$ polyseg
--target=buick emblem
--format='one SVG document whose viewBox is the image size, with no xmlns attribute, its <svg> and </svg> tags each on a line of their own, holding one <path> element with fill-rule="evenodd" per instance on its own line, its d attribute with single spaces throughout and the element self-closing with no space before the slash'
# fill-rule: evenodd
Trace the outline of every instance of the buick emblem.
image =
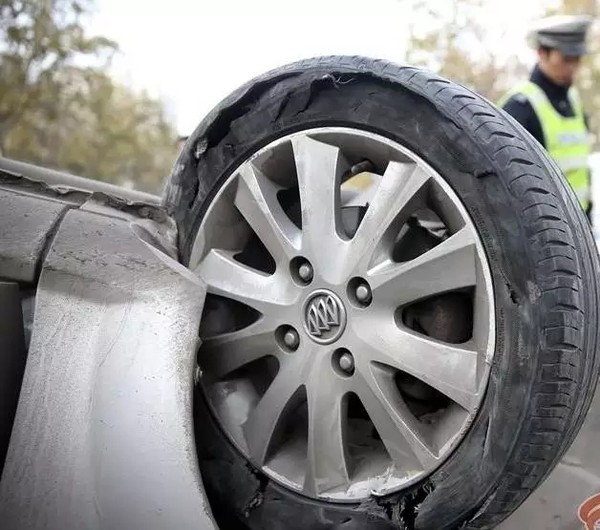
<svg viewBox="0 0 600 530">
<path fill-rule="evenodd" d="M 328 344 L 337 340 L 343 332 L 346 324 L 346 312 L 343 304 L 337 295 L 327 290 L 320 290 L 312 292 L 304 304 L 304 326 L 306 331 L 313 340 L 321 344 Z"/>
</svg>

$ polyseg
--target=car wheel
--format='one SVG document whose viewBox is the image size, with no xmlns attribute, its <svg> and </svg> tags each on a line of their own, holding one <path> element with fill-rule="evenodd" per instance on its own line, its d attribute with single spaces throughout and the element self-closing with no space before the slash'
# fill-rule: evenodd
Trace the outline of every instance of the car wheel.
<svg viewBox="0 0 600 530">
<path fill-rule="evenodd" d="M 263 75 L 230 96 L 203 121 L 185 145 L 167 186 L 165 204 L 178 223 L 182 261 L 207 284 L 208 293 L 201 322 L 195 421 L 199 464 L 214 513 L 223 528 L 276 529 L 383 528 L 492 528 L 513 511 L 553 468 L 574 437 L 588 408 L 598 373 L 598 318 L 597 255 L 585 217 L 557 168 L 520 126 L 484 99 L 461 87 L 425 71 L 362 58 L 331 57 L 299 62 Z"/>
</svg>

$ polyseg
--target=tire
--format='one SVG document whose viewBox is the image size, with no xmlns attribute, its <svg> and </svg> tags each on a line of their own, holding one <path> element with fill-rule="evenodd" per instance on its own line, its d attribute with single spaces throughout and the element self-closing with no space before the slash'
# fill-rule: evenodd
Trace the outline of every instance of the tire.
<svg viewBox="0 0 600 530">
<path fill-rule="evenodd" d="M 496 344 L 487 390 L 477 414 L 460 445 L 439 468 L 423 480 L 386 497 L 372 497 L 358 504 L 323 502 L 294 493 L 271 480 L 246 461 L 224 435 L 199 392 L 196 402 L 196 433 L 199 460 L 207 493 L 220 527 L 277 530 L 348 528 L 414 529 L 494 528 L 518 507 L 553 469 L 576 435 L 588 409 L 598 376 L 598 256 L 587 220 L 558 170 L 539 146 L 515 121 L 477 94 L 426 71 L 358 57 L 323 57 L 292 64 L 265 74 L 236 91 L 215 108 L 190 137 L 181 154 L 165 189 L 165 205 L 178 224 L 181 259 L 187 265 L 199 226 L 216 195 L 233 171 L 246 159 L 277 138 L 301 130 L 330 126 L 347 127 L 379 134 L 412 150 L 442 175 L 463 204 L 481 240 L 490 267 L 495 308 Z"/>
</svg>

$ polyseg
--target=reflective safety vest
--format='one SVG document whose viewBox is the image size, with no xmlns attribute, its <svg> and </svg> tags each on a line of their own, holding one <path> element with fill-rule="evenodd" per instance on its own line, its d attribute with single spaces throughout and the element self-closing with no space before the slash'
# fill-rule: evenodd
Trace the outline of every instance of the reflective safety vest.
<svg viewBox="0 0 600 530">
<path fill-rule="evenodd" d="M 581 101 L 577 92 L 574 88 L 570 89 L 568 94 L 574 113 L 574 117 L 564 117 L 555 109 L 542 89 L 535 83 L 528 81 L 508 92 L 499 103 L 501 107 L 514 95 L 521 94 L 526 97 L 532 106 L 541 124 L 548 153 L 554 159 L 575 192 L 584 210 L 588 209 L 591 198 L 591 188 L 588 159 L 590 151 L 590 144 Z"/>
</svg>

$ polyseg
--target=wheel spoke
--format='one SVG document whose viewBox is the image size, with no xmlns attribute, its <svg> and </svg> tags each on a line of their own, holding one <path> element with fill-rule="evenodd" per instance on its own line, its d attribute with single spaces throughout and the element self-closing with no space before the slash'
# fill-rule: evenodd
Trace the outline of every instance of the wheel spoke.
<svg viewBox="0 0 600 530">
<path fill-rule="evenodd" d="M 476 251 L 475 242 L 470 228 L 465 227 L 432 249 L 411 261 L 403 263 L 396 263 L 389 260 L 378 267 L 371 270 L 368 277 L 373 291 L 374 298 L 379 302 L 397 307 L 438 294 L 462 288 L 474 286 L 476 282 Z"/>
<path fill-rule="evenodd" d="M 265 464 L 278 427 L 284 416 L 289 409 L 290 402 L 297 393 L 302 384 L 298 363 L 288 362 L 282 364 L 278 373 L 269 387 L 256 406 L 249 415 L 243 425 L 243 430 L 251 457 L 261 466 Z"/>
<path fill-rule="evenodd" d="M 483 285 L 484 279 L 480 263 L 476 263 L 476 273 L 478 280 L 478 288 L 475 289 L 473 300 L 473 342 L 479 351 L 487 351 L 489 346 L 489 338 L 493 333 L 493 327 L 490 326 L 490 311 L 492 311 L 487 297 L 487 293 Z"/>
<path fill-rule="evenodd" d="M 199 350 L 198 360 L 202 370 L 212 378 L 217 380 L 229 374 L 235 370 L 251 362 L 269 355 L 275 355 L 278 351 L 275 335 L 275 323 L 268 323 L 262 319 L 241 330 L 206 339 Z"/>
<path fill-rule="evenodd" d="M 367 210 L 350 244 L 349 259 L 354 263 L 361 262 L 364 267 L 377 260 L 374 255 L 381 246 L 383 236 L 389 231 L 391 239 L 386 246 L 389 253 L 396 234 L 394 230 L 389 230 L 391 226 L 397 226 L 398 231 L 406 220 L 421 203 L 423 192 L 432 177 L 424 169 L 415 164 L 390 162 L 378 186 L 372 201 Z"/>
<path fill-rule="evenodd" d="M 346 404 L 341 383 L 332 372 L 329 355 L 326 355 L 321 363 L 315 363 L 312 368 L 310 383 L 307 387 L 308 413 L 308 469 L 304 487 L 306 491 L 312 494 L 318 494 L 349 483 L 347 448 L 345 436 L 346 428 Z"/>
<path fill-rule="evenodd" d="M 339 236 L 338 229 L 340 225 L 340 178 L 349 166 L 338 148 L 305 136 L 293 139 L 293 146 L 297 172 L 302 214 L 302 244 L 303 252 L 319 269 L 325 278 L 335 270 L 332 261 L 337 249 L 344 247 L 345 241 Z"/>
<path fill-rule="evenodd" d="M 253 308 L 263 314 L 278 314 L 283 307 L 289 306 L 294 303 L 294 296 L 280 282 L 280 276 L 272 275 L 267 275 L 240 263 L 235 260 L 231 252 L 212 249 L 195 270 L 196 274 L 207 284 L 207 291 L 237 301 Z"/>
<path fill-rule="evenodd" d="M 393 321 L 383 322 L 375 318 L 364 321 L 355 329 L 359 337 L 361 354 L 371 362 L 385 365 L 409 374 L 436 389 L 469 412 L 473 411 L 478 401 L 477 380 L 478 352 L 465 345 L 456 345 L 444 343 L 397 327 Z"/>
<path fill-rule="evenodd" d="M 424 469 L 428 469 L 435 465 L 438 457 L 426 441 L 426 437 L 423 432 L 424 428 L 410 412 L 400 397 L 395 386 L 392 373 L 374 365 L 356 376 L 355 391 L 367 412 L 392 460 L 398 469 L 412 469 L 419 465 Z"/>
<path fill-rule="evenodd" d="M 277 263 L 288 261 L 298 254 L 300 247 L 301 232 L 291 221 L 282 208 L 277 198 L 279 188 L 250 163 L 242 167 L 235 199 L 235 205 L 271 254 Z"/>
</svg>

